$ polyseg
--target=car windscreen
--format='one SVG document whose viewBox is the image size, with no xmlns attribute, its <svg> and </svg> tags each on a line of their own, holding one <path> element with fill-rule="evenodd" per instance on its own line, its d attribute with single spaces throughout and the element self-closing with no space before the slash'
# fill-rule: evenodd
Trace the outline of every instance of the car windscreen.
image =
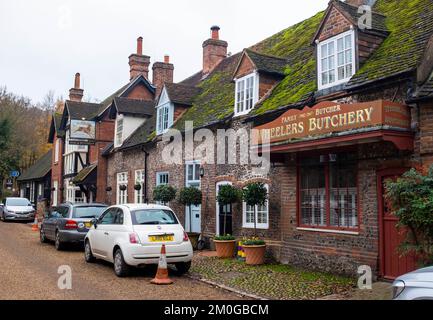
<svg viewBox="0 0 433 320">
<path fill-rule="evenodd" d="M 22 198 L 11 198 L 6 200 L 6 206 L 31 206 L 31 204 L 28 199 Z"/>
<path fill-rule="evenodd" d="M 143 209 L 141 210 L 135 210 L 131 212 L 131 216 L 133 225 L 175 225 L 179 223 L 175 216 L 173 212 L 169 210 L 159 209 Z"/>
<path fill-rule="evenodd" d="M 107 207 L 99 206 L 87 206 L 85 207 L 75 207 L 73 210 L 73 218 L 98 218 L 103 212 L 106 208 Z"/>
</svg>

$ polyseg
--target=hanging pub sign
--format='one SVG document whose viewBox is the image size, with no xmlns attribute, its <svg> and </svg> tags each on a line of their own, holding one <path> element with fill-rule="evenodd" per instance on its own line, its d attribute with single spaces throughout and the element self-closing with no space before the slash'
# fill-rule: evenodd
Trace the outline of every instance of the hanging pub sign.
<svg viewBox="0 0 433 320">
<path fill-rule="evenodd" d="M 77 120 L 71 120 L 70 125 L 70 135 L 69 144 L 74 145 L 87 145 L 94 144 L 96 139 L 95 130 L 95 121 Z"/>
<path fill-rule="evenodd" d="M 341 104 L 334 102 L 324 101 L 312 107 L 307 107 L 302 110 L 294 109 L 289 110 L 274 121 L 255 127 L 255 136 L 253 141 L 257 144 L 261 144 L 261 140 L 273 143 L 286 141 L 294 142 L 309 138 L 312 139 L 331 134 L 336 133 L 364 130 L 365 131 L 379 129 L 391 129 L 410 131 L 410 112 L 408 107 L 398 103 L 382 100 L 377 101 L 349 104 Z"/>
</svg>

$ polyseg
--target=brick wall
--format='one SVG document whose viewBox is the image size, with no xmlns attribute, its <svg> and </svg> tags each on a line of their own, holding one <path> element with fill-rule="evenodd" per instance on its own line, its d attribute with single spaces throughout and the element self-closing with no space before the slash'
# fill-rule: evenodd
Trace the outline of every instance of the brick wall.
<svg viewBox="0 0 433 320">
<path fill-rule="evenodd" d="M 63 151 L 64 145 L 63 140 L 55 135 L 53 141 L 53 147 L 51 167 L 51 187 L 55 186 L 54 185 L 54 181 L 58 181 L 57 199 L 57 203 L 60 204 L 63 200 L 63 193 L 60 188 L 63 188 Z M 59 141 L 58 162 L 55 161 L 55 149 L 57 141 Z M 53 202 L 53 191 L 51 191 L 51 205 Z"/>
<path fill-rule="evenodd" d="M 328 17 L 326 21 L 323 26 L 318 38 L 320 42 L 330 38 L 347 31 L 350 30 L 351 24 L 348 19 L 346 19 L 334 6 L 329 13 Z"/>
</svg>

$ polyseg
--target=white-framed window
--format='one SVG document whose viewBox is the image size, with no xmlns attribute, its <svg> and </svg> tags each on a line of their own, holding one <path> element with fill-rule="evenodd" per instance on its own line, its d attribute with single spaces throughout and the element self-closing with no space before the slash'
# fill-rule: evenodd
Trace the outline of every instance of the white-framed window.
<svg viewBox="0 0 433 320">
<path fill-rule="evenodd" d="M 169 173 L 167 172 L 158 172 L 156 176 L 156 184 L 157 186 L 162 185 L 167 185 L 169 182 Z"/>
<path fill-rule="evenodd" d="M 256 227 L 259 229 L 269 229 L 269 204 L 267 199 L 265 205 L 261 206 L 256 206 L 255 215 Z M 243 206 L 243 228 L 254 228 L 254 207 L 247 205 L 244 201 Z M 265 184 L 266 189 L 267 189 L 269 193 L 269 185 Z"/>
<path fill-rule="evenodd" d="M 118 147 L 122 145 L 123 141 L 123 134 L 124 120 L 122 116 L 120 115 L 119 114 L 116 120 L 116 126 L 115 143 L 115 147 Z"/>
<path fill-rule="evenodd" d="M 87 201 L 85 194 L 82 192 L 80 188 L 72 183 L 71 179 L 65 179 L 64 181 L 65 199 L 67 202 L 78 203 L 86 203 Z"/>
<path fill-rule="evenodd" d="M 257 102 L 258 100 L 258 90 L 259 78 L 258 73 L 254 72 L 254 73 L 241 78 L 235 80 L 236 83 L 235 88 L 235 116 L 245 115 L 249 113 Z"/>
<path fill-rule="evenodd" d="M 318 48 L 317 52 L 318 56 L 317 58 L 318 64 L 318 85 L 319 89 L 324 89 L 348 82 L 355 72 L 356 70 L 356 63 L 355 34 L 355 30 L 351 30 L 326 40 L 317 44 Z"/>
<path fill-rule="evenodd" d="M 52 193 L 52 204 L 53 206 L 57 206 L 58 204 L 58 194 L 59 184 L 57 180 L 54 180 L 53 183 L 53 189 L 54 189 Z"/>
<path fill-rule="evenodd" d="M 59 159 L 59 151 L 60 145 L 60 141 L 57 137 L 55 145 L 55 150 L 54 159 L 55 163 L 58 163 Z"/>
<path fill-rule="evenodd" d="M 128 199 L 128 174 L 127 172 L 117 173 L 117 195 L 116 204 L 126 204 Z"/>
<path fill-rule="evenodd" d="M 141 187 L 141 189 L 139 190 L 135 190 L 134 194 L 135 203 L 141 204 L 144 203 L 144 189 L 145 175 L 144 170 L 136 170 L 135 173 L 135 185 L 140 185 Z"/>
<path fill-rule="evenodd" d="M 157 107 L 157 134 L 162 134 L 164 133 L 172 126 L 173 122 L 173 105 L 169 102 Z"/>
</svg>

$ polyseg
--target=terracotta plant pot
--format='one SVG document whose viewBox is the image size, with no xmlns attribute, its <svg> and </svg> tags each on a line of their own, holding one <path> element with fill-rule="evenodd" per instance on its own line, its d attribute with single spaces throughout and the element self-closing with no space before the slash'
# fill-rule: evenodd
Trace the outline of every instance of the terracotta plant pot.
<svg viewBox="0 0 433 320">
<path fill-rule="evenodd" d="M 194 250 L 197 250 L 199 238 L 200 237 L 200 233 L 187 232 L 189 238 L 191 243 Z"/>
<path fill-rule="evenodd" d="M 251 265 L 260 265 L 264 264 L 265 260 L 266 245 L 258 245 L 256 246 L 243 246 L 246 256 L 246 264 Z"/>
<path fill-rule="evenodd" d="M 215 245 L 218 259 L 219 258 L 233 258 L 235 251 L 236 240 L 228 240 L 226 241 L 214 240 Z"/>
</svg>

